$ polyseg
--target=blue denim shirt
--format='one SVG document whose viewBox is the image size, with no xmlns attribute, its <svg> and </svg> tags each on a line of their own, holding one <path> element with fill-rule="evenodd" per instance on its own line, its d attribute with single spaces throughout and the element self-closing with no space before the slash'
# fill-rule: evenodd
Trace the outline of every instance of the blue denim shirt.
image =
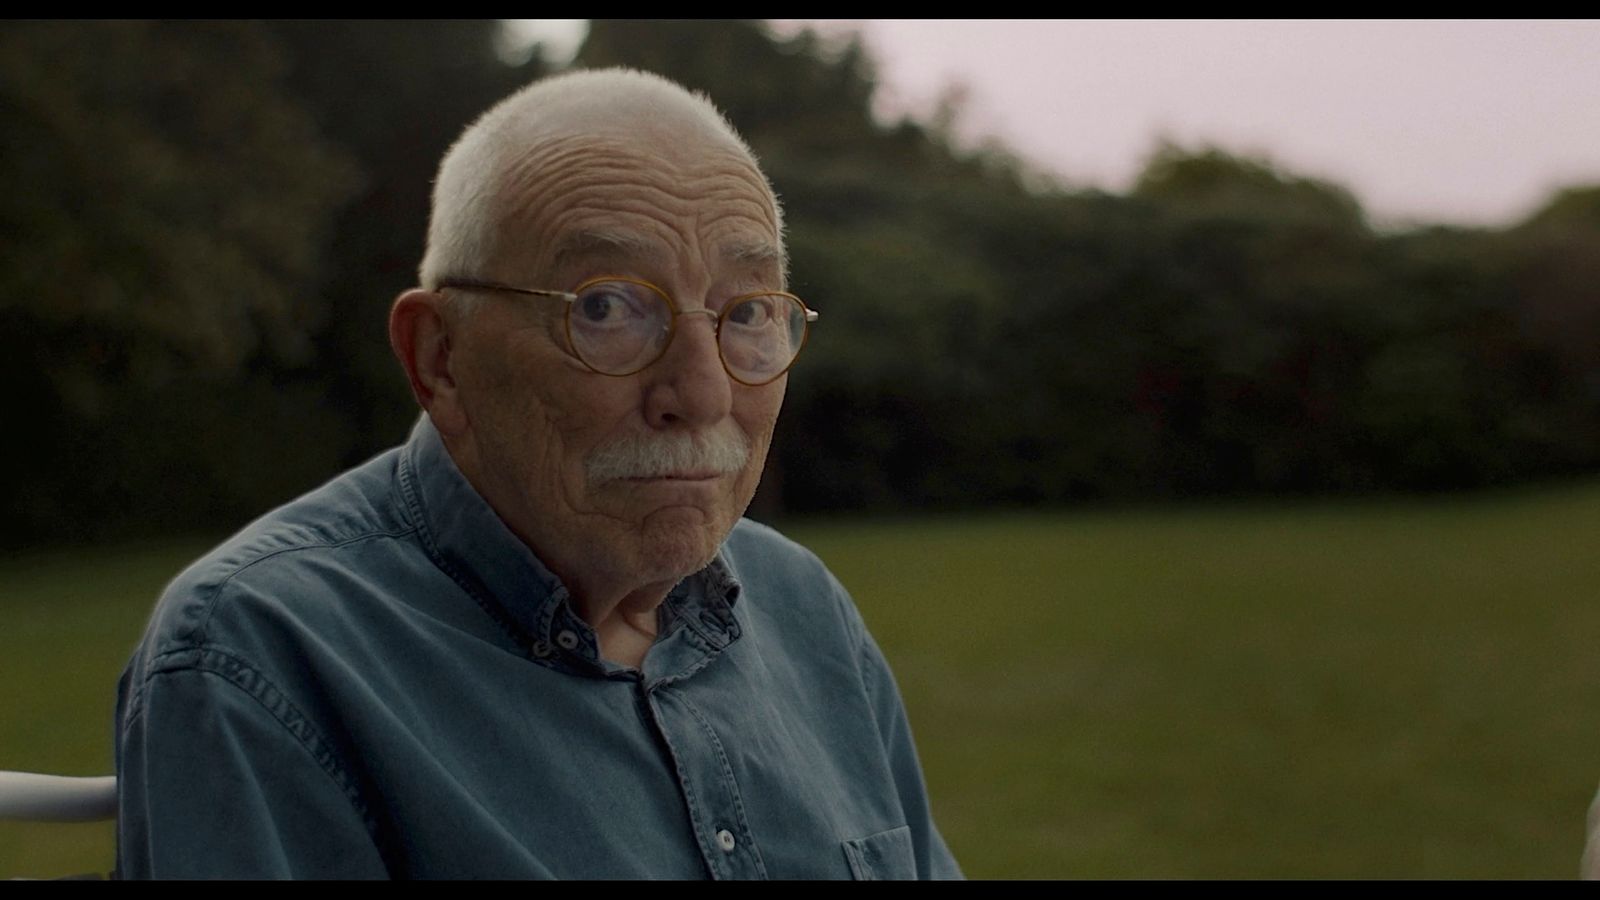
<svg viewBox="0 0 1600 900">
<path fill-rule="evenodd" d="M 601 659 L 593 630 L 575 614 L 566 589 L 504 525 L 461 475 L 425 417 L 405 444 L 254 523 L 179 576 L 164 595 L 118 689 L 116 749 L 120 791 L 118 865 L 122 877 L 383 877 L 898 878 L 959 877 L 959 870 L 932 821 L 911 734 L 891 673 L 843 588 L 813 555 L 760 524 L 740 522 L 711 566 L 679 583 L 662 606 L 660 635 L 637 671 Z"/>
</svg>

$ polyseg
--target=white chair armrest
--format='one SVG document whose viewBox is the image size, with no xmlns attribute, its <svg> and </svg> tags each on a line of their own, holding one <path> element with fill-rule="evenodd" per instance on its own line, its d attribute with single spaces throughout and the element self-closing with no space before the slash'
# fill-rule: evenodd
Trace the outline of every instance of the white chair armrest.
<svg viewBox="0 0 1600 900">
<path fill-rule="evenodd" d="M 1580 877 L 1585 880 L 1600 880 L 1600 794 L 1597 794 L 1589 809 L 1587 819 L 1587 839 L 1580 866 Z"/>
<path fill-rule="evenodd" d="M 114 776 L 88 777 L 70 777 L 6 771 L 0 771 L 0 818 L 34 821 L 73 822 L 104 820 L 115 817 L 117 806 L 116 781 Z"/>
</svg>

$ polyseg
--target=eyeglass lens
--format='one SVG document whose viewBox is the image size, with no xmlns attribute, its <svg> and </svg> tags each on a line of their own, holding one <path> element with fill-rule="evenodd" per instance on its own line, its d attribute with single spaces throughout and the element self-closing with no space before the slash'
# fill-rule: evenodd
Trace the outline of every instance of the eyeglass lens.
<svg viewBox="0 0 1600 900">
<path fill-rule="evenodd" d="M 672 331 L 673 309 L 665 296 L 647 285 L 625 281 L 602 281 L 582 287 L 568 311 L 568 333 L 574 351 L 585 363 L 599 372 L 616 375 L 632 374 L 650 365 L 663 354 Z M 720 355 L 730 376 L 743 383 L 757 385 L 772 381 L 792 364 L 804 340 L 807 327 L 804 306 L 793 298 L 782 294 L 760 294 L 736 299 L 719 317 L 718 335 Z"/>
</svg>

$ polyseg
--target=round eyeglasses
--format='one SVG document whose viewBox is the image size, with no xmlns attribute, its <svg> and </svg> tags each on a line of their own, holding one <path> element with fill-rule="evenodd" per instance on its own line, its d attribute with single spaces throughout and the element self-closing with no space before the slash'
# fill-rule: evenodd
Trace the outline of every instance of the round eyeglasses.
<svg viewBox="0 0 1600 900">
<path fill-rule="evenodd" d="M 680 317 L 700 314 L 712 318 L 722 365 L 736 382 L 756 387 L 776 380 L 794 364 L 818 315 L 792 293 L 771 291 L 739 295 L 728 300 L 719 313 L 706 309 L 680 311 L 664 291 L 652 284 L 632 278 L 608 276 L 587 280 L 571 291 L 528 289 L 495 283 L 456 279 L 441 281 L 439 288 L 502 292 L 559 298 L 566 301 L 565 330 L 571 354 L 597 374 L 628 377 L 658 361 L 670 346 Z"/>
</svg>

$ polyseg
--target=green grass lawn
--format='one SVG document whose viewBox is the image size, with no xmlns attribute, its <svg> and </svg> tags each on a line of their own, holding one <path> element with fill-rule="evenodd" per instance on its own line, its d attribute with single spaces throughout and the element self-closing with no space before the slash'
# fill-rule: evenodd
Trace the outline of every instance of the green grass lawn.
<svg viewBox="0 0 1600 900">
<path fill-rule="evenodd" d="M 969 875 L 977 877 L 1570 877 L 1576 873 L 1585 809 L 1600 780 L 1600 652 L 1599 484 L 1439 499 L 1249 505 L 790 524 L 788 532 L 817 551 L 851 589 L 896 670 L 917 732 L 938 820 Z M 0 634 L 0 767 L 89 774 L 109 771 L 111 699 L 115 679 L 159 587 L 205 544 L 193 541 L 29 556 L 0 564 L 6 627 Z M 109 827 L 0 828 L 0 877 L 107 870 L 112 856 Z"/>
<path fill-rule="evenodd" d="M 0 605 L 4 623 L 0 630 L 0 768 L 71 775 L 104 775 L 112 772 L 111 732 L 116 681 L 140 634 L 152 604 L 167 581 L 207 547 L 204 540 L 137 543 L 110 548 L 25 553 L 0 561 Z M 0 877 L 52 877 L 110 871 L 114 856 L 114 834 L 110 823 L 53 825 L 0 824 Z"/>
</svg>

